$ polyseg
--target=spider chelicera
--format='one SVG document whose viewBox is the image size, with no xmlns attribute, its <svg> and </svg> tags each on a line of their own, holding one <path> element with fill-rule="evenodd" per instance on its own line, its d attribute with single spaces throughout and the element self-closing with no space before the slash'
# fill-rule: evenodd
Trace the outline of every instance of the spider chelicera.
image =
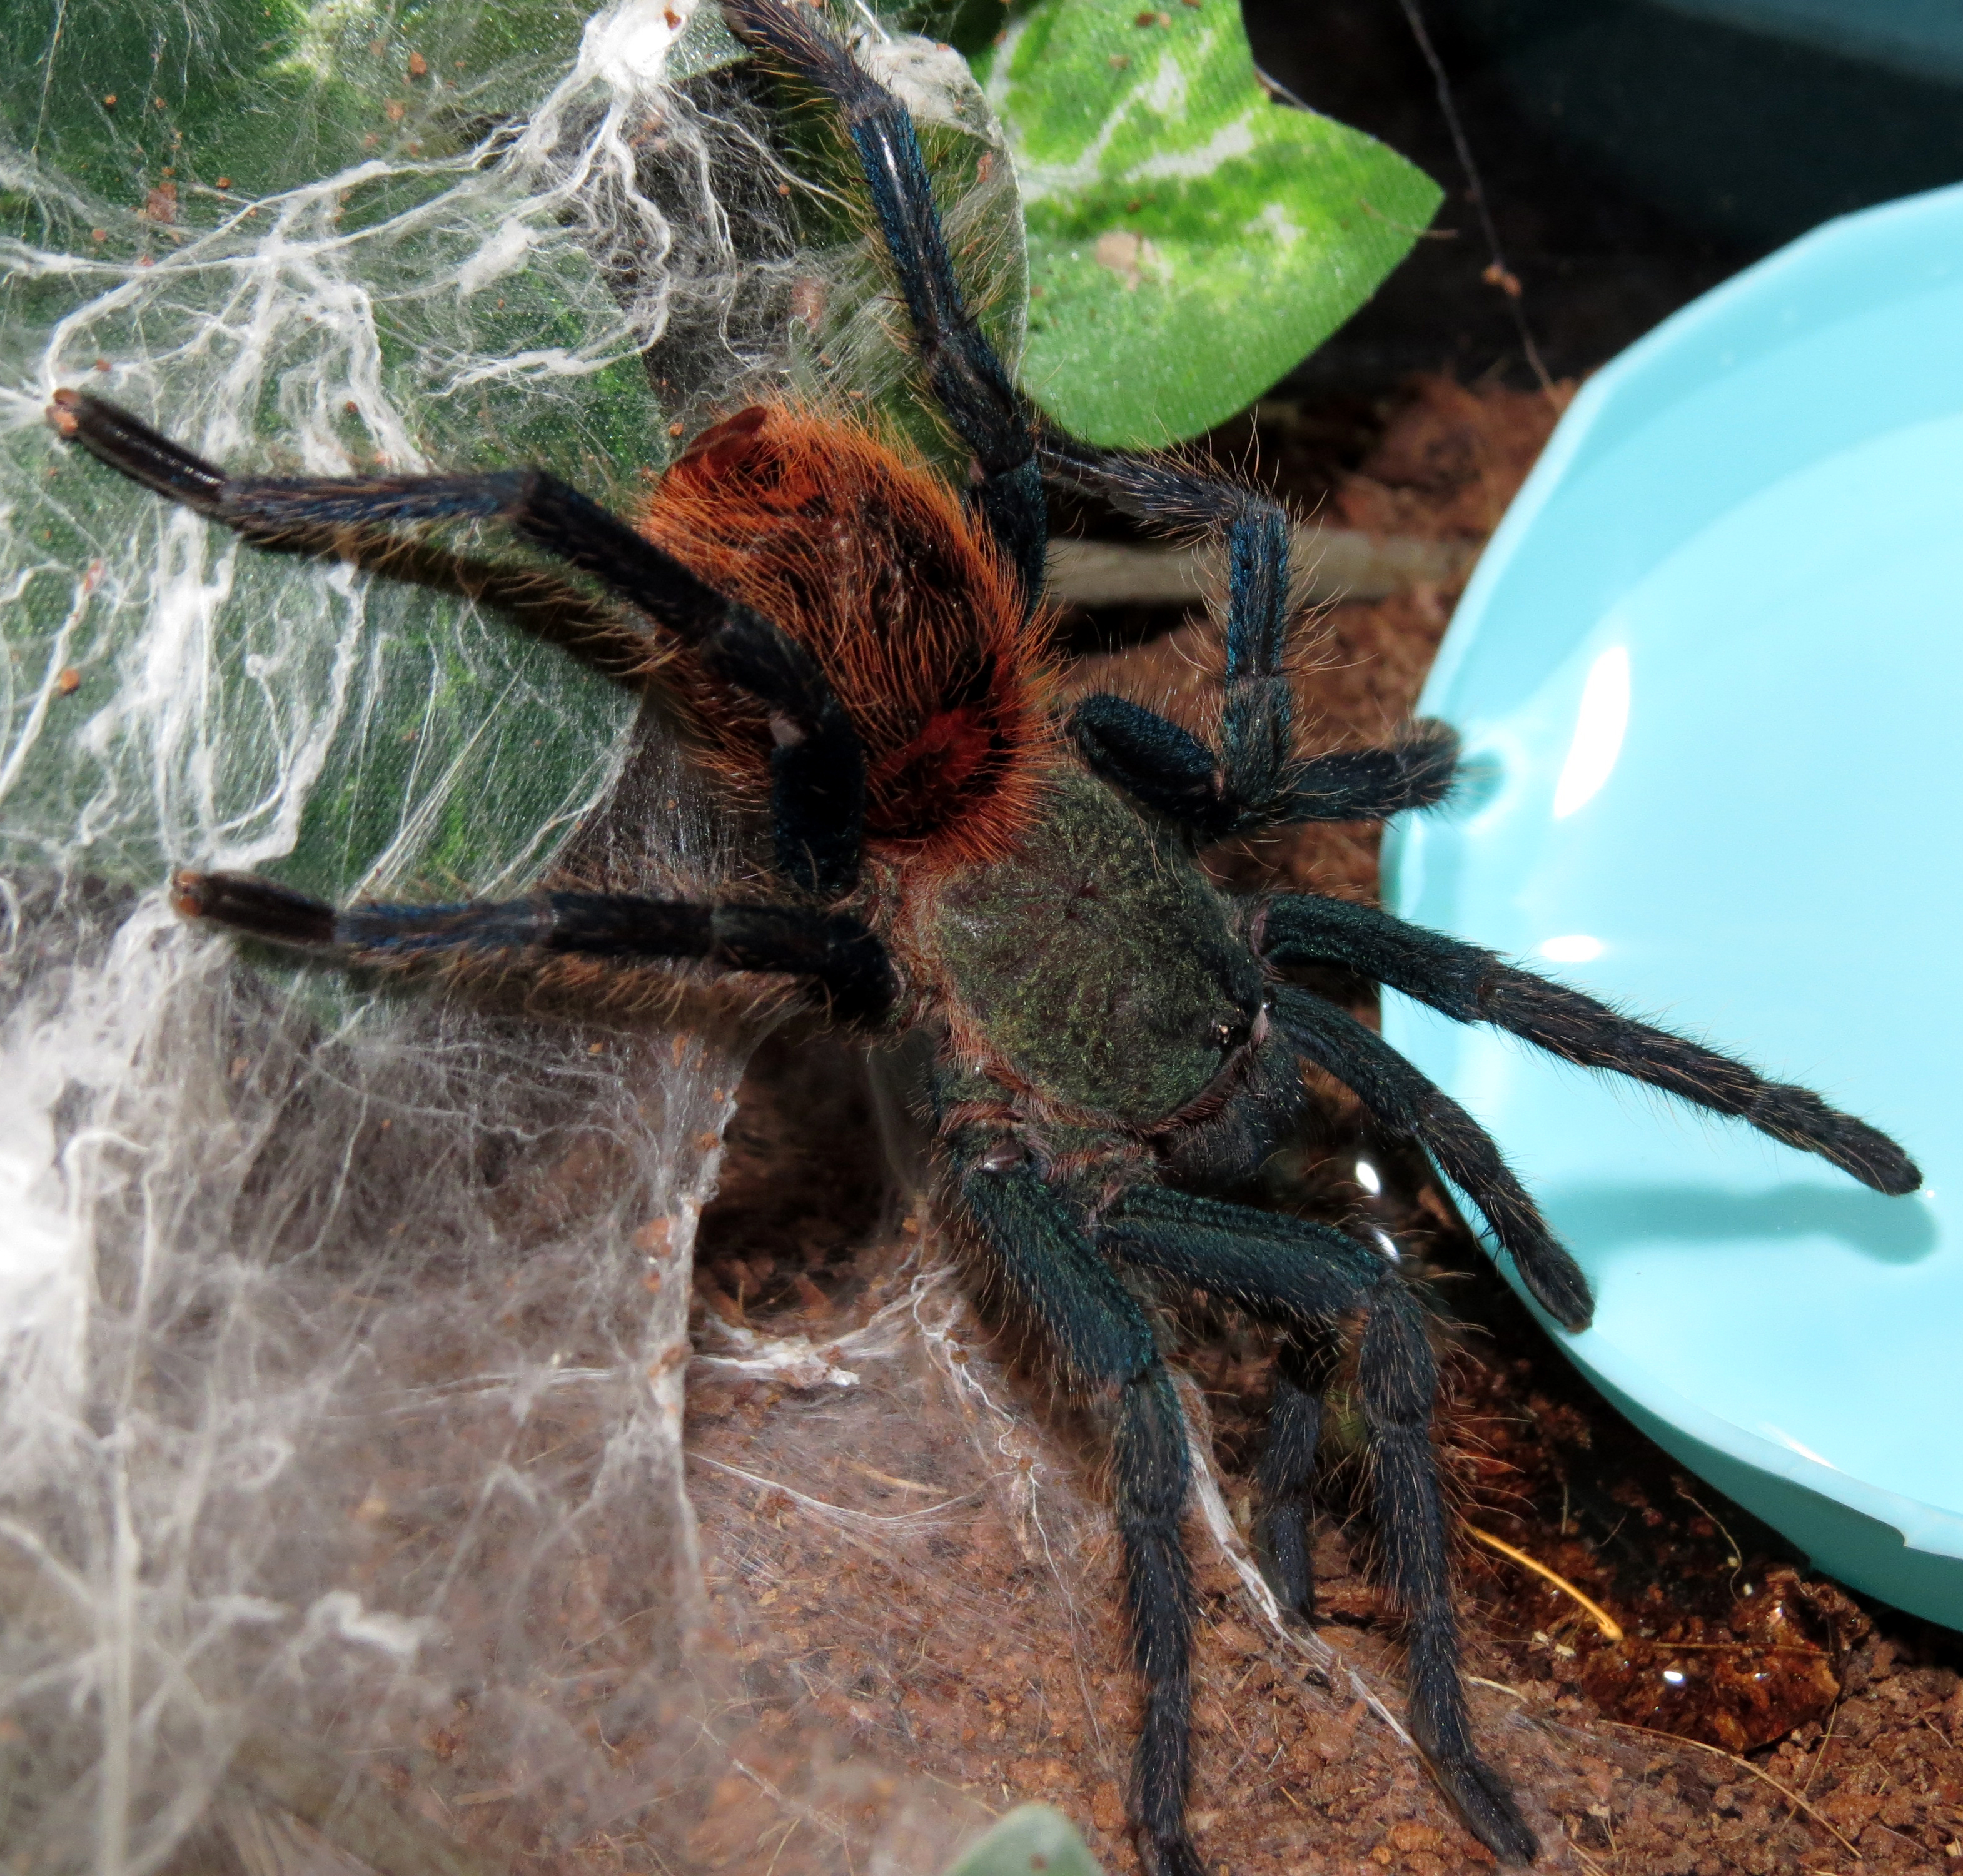
<svg viewBox="0 0 1963 1876">
<path fill-rule="evenodd" d="M 1308 1614 L 1311 1493 L 1331 1348 L 1353 1333 L 1386 1586 L 1407 1621 L 1411 1729 L 1465 1823 L 1503 1860 L 1529 1860 L 1537 1848 L 1506 1784 L 1475 1749 L 1462 1688 L 1431 1415 L 1437 1374 L 1420 1300 L 1389 1260 L 1340 1230 L 1254 1205 L 1257 1173 L 1305 1116 L 1305 1062 L 1347 1084 L 1380 1125 L 1416 1140 L 1478 1210 L 1535 1298 L 1571 1329 L 1590 1321 L 1589 1285 L 1478 1124 L 1359 1021 L 1286 978 L 1294 966 L 1341 964 L 1463 1021 L 1494 1023 L 1577 1064 L 1618 1071 L 1820 1155 L 1883 1193 L 1911 1191 L 1920 1174 L 1891 1140 L 1818 1099 L 1473 948 L 1362 905 L 1305 894 L 1237 901 L 1210 885 L 1196 856 L 1225 837 L 1310 821 L 1374 821 L 1439 802 L 1452 782 L 1454 736 L 1423 724 L 1393 748 L 1304 757 L 1295 752 L 1283 655 L 1290 627 L 1288 518 L 1271 499 L 1169 460 L 1094 449 L 1048 428 L 1019 393 L 962 302 L 908 114 L 809 8 L 780 0 L 724 0 L 738 35 L 836 103 L 857 152 L 917 340 L 920 372 L 973 465 L 961 498 L 859 426 L 786 407 L 746 408 L 696 437 L 629 525 L 543 472 L 287 481 L 231 477 L 91 396 L 57 392 L 53 424 L 111 468 L 248 535 L 268 539 L 339 526 L 496 517 L 636 609 L 679 655 L 664 667 L 728 796 L 767 815 L 778 891 L 706 904 L 550 889 L 513 902 L 331 908 L 251 876 L 186 872 L 175 883 L 181 911 L 264 940 L 329 948 L 360 964 L 511 960 L 594 969 L 676 959 L 790 977 L 864 1033 L 924 1029 L 934 1044 L 927 1089 L 948 1206 L 1080 1385 L 1107 1404 L 1133 1651 L 1145 1695 L 1131 1803 L 1141 1847 L 1164 1876 L 1200 1876 L 1186 1824 L 1193 1587 L 1180 1529 L 1189 1485 L 1186 1430 L 1138 1286 L 1155 1278 L 1221 1297 L 1279 1331 L 1280 1351 L 1260 1485 L 1261 1545 L 1283 1602 Z M 1042 598 L 1046 480 L 1101 498 L 1146 522 L 1218 538 L 1228 566 L 1224 694 L 1212 744 L 1136 703 L 1099 694 L 1055 718 Z"/>
</svg>

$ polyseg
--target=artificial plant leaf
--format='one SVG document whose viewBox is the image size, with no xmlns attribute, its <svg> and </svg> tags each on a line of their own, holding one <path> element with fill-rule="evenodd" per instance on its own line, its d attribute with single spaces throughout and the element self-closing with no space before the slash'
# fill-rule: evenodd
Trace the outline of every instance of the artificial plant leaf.
<svg viewBox="0 0 1963 1876">
<path fill-rule="evenodd" d="M 1106 447 L 1155 447 L 1196 434 L 1243 407 L 1283 375 L 1362 303 L 1421 233 L 1441 197 L 1430 179 L 1373 139 L 1315 114 L 1272 101 L 1258 82 L 1237 0 L 1180 0 L 1143 9 L 1106 0 L 1038 0 L 1019 11 L 976 66 L 1014 154 L 1027 227 L 1032 297 L 1021 381 L 1044 409 L 1070 431 Z"/>
</svg>

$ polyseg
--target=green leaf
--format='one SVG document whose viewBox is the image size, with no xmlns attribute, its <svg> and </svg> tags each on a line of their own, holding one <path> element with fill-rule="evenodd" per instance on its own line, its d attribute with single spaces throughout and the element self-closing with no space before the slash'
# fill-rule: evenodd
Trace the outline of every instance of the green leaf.
<svg viewBox="0 0 1963 1876">
<path fill-rule="evenodd" d="M 946 1876 L 1033 1876 L 1033 1872 L 1047 1872 L 1047 1876 L 1100 1876 L 1098 1866 L 1073 1826 L 1061 1812 L 1044 1804 L 1028 1804 L 1017 1807 L 1003 1816 L 982 1837 L 969 1846 L 949 1868 Z"/>
<path fill-rule="evenodd" d="M 1033 398 L 1066 429 L 1105 447 L 1154 447 L 1195 435 L 1242 408 L 1284 374 L 1363 303 L 1423 230 L 1441 197 L 1420 171 L 1372 139 L 1323 117 L 1271 101 L 1259 84 L 1236 0 L 1178 0 L 1147 9 L 1110 0 L 1035 0 L 976 65 L 1014 153 L 1027 226 L 1033 299 L 1021 379 Z"/>
</svg>

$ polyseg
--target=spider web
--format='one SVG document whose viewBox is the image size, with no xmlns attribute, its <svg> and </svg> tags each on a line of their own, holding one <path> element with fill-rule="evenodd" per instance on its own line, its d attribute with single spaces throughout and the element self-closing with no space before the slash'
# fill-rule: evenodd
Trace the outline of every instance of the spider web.
<svg viewBox="0 0 1963 1876">
<path fill-rule="evenodd" d="M 257 552 L 62 449 L 43 421 L 54 388 L 99 390 L 218 463 L 313 474 L 541 462 L 618 505 L 703 417 L 767 386 L 895 403 L 905 366 L 876 259 L 840 206 L 837 164 L 810 137 L 786 146 L 711 8 L 687 0 L 626 0 L 588 20 L 551 5 L 269 7 L 63 6 L 7 102 L 0 239 L 0 578 L 8 648 L 0 687 L 0 1862 L 21 1871 L 460 1870 L 607 1846 L 616 1868 L 662 1867 L 729 1778 L 727 1663 L 698 1643 L 704 1598 L 680 1446 L 690 1252 L 745 1058 L 770 1013 L 668 980 L 582 1013 L 508 984 L 444 996 L 295 971 L 184 926 L 163 889 L 175 865 L 255 869 L 334 898 L 511 893 L 544 874 L 694 895 L 748 869 L 750 847 L 699 793 L 659 715 L 609 667 L 610 620 L 504 544 L 437 538 L 391 555 L 359 542 L 319 557 Z M 864 20 L 861 36 L 924 121 L 954 195 L 951 225 L 1012 325 L 1022 298 L 1012 180 L 959 58 Z M 821 1832 L 801 1867 L 839 1867 L 850 1843 Z M 250 53 L 260 15 L 283 30 L 271 65 Z M 829 1802 L 809 1776 L 773 1801 Z"/>
</svg>

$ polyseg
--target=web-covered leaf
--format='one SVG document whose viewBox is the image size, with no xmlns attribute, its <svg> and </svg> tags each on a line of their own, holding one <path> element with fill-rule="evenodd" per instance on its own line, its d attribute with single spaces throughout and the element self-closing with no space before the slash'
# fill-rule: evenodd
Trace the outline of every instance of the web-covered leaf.
<svg viewBox="0 0 1963 1876">
<path fill-rule="evenodd" d="M 633 109 L 607 68 L 665 47 L 581 37 L 581 21 L 563 6 L 271 8 L 242 0 L 207 16 L 168 6 L 69 7 L 43 59 L 15 62 L 8 104 L 14 235 L 3 250 L 9 356 L 0 418 L 9 432 L 8 754 L 0 777 L 0 835 L 11 853 L 114 880 L 155 882 L 168 860 L 267 866 L 333 896 L 408 881 L 495 889 L 538 867 L 600 795 L 633 704 L 618 685 L 498 626 L 454 595 L 251 551 L 60 449 L 40 421 L 48 391 L 78 383 L 130 406 L 216 462 L 295 472 L 543 461 L 605 494 L 630 495 L 635 466 L 661 460 L 661 414 L 637 355 L 665 309 L 658 276 L 623 299 L 602 241 L 662 242 L 668 220 L 634 184 Z M 485 163 L 481 143 L 503 134 L 511 148 Z M 529 88 L 536 115 L 513 114 Z"/>
<path fill-rule="evenodd" d="M 1022 1876 L 1028 1870 L 1051 1870 L 1058 1876 L 1099 1876 L 1098 1867 L 1066 1817 L 1049 1806 L 1033 1804 L 1021 1805 L 1004 1815 L 984 1837 L 969 1848 L 949 1871 L 946 1876 Z"/>
</svg>

